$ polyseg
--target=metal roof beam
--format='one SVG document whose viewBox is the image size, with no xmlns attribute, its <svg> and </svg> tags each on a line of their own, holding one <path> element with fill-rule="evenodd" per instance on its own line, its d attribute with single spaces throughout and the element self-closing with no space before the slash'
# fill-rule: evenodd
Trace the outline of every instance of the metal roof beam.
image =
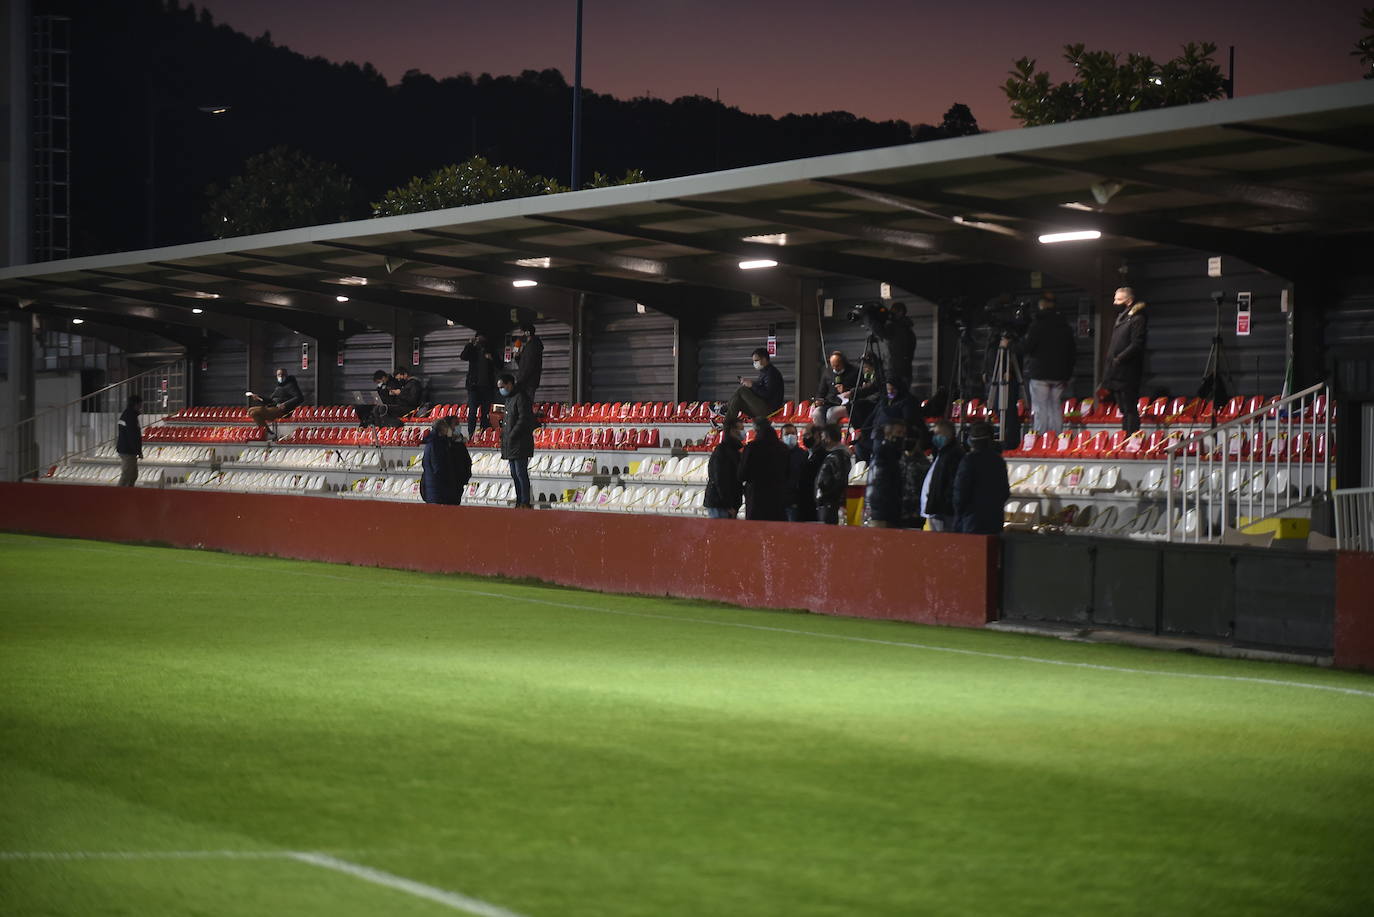
<svg viewBox="0 0 1374 917">
<path fill-rule="evenodd" d="M 171 306 L 159 299 L 130 292 L 127 296 L 120 292 L 103 289 L 96 285 L 88 285 L 42 277 L 34 277 L 27 280 L 46 290 L 40 297 L 75 308 L 87 309 L 97 314 L 115 314 L 140 318 L 160 323 L 210 331 L 239 340 L 247 340 L 248 328 L 247 320 L 206 312 L 200 315 L 193 314 L 190 309 Z M 61 297 L 61 290 L 76 290 L 110 298 L 98 303 L 81 302 L 81 298 Z M 108 301 L 123 299 L 126 303 Z"/>
<path fill-rule="evenodd" d="M 295 293 L 305 293 L 324 301 L 289 306 L 329 317 L 351 319 L 375 328 L 390 328 L 393 321 L 392 308 L 396 307 L 397 302 L 387 302 L 365 296 L 349 297 L 349 303 L 338 303 L 335 297 L 344 294 L 333 286 L 277 276 L 271 276 L 217 266 L 190 266 L 169 262 L 149 262 L 150 266 L 185 274 L 197 274 L 224 279 L 236 283 L 260 284 Z M 251 259 L 251 255 L 236 253 L 236 257 Z M 409 303 L 401 302 L 401 308 L 410 308 Z"/>
<path fill-rule="evenodd" d="M 1284 208 L 1322 219 L 1368 223 L 1371 205 L 1357 200 L 1339 199 L 1300 190 L 1262 185 L 1233 179 L 1225 175 L 1193 176 L 1139 168 L 1108 160 L 1098 160 L 1079 163 L 1020 154 L 1004 154 L 998 158 L 1039 166 L 1057 171 L 1139 183 L 1212 197 L 1234 200 L 1255 206 Z"/>
<path fill-rule="evenodd" d="M 184 326 L 171 324 L 135 311 L 127 312 L 115 312 L 47 299 L 40 299 L 23 308 L 23 312 L 60 317 L 68 319 L 78 318 L 83 320 L 82 330 L 63 329 L 71 333 L 84 333 L 86 323 L 96 326 L 103 324 L 142 334 L 148 334 L 160 337 L 190 351 L 202 345 L 204 340 L 203 331 L 199 334 Z M 136 310 L 143 307 L 132 307 Z"/>
<path fill-rule="evenodd" d="M 1272 138 L 1291 141 L 1300 144 L 1321 146 L 1374 155 L 1374 143 L 1366 137 L 1312 133 L 1282 128 L 1244 123 L 1228 123 L 1220 126 L 1224 129 Z"/>
</svg>

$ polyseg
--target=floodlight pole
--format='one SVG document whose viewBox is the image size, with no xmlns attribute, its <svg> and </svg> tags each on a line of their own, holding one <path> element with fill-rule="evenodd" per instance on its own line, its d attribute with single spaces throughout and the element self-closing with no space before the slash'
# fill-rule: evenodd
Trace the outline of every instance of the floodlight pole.
<svg viewBox="0 0 1374 917">
<path fill-rule="evenodd" d="M 572 116 L 571 189 L 575 191 L 580 188 L 581 107 L 582 103 L 582 38 L 583 0 L 576 0 L 576 34 L 574 80 Z"/>
</svg>

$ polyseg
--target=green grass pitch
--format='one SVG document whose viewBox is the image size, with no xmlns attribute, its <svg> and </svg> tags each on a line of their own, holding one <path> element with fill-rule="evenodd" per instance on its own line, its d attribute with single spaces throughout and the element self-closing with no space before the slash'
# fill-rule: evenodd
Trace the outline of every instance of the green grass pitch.
<svg viewBox="0 0 1374 917">
<path fill-rule="evenodd" d="M 707 603 L 598 594 L 545 586 L 158 548 L 0 534 L 0 915 L 424 915 L 509 912 L 530 917 L 645 915 L 1345 915 L 1370 913 L 1374 882 L 1374 679 L 1354 674 L 981 632 L 731 608 Z M 287 853 L 324 855 L 331 869 Z"/>
</svg>

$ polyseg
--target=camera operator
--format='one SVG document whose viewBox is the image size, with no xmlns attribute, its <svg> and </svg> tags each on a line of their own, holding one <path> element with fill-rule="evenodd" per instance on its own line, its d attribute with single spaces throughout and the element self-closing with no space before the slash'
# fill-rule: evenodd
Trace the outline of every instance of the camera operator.
<svg viewBox="0 0 1374 917">
<path fill-rule="evenodd" d="M 911 321 L 907 317 L 907 310 L 904 302 L 894 302 L 889 309 L 876 302 L 862 304 L 851 311 L 850 320 L 862 319 L 875 344 L 879 362 L 886 378 L 911 379 L 913 361 L 916 347 L 916 340 Z"/>
<path fill-rule="evenodd" d="M 1063 428 L 1062 400 L 1072 376 L 1076 353 L 1076 343 L 1073 331 L 1068 322 L 1056 308 L 1053 293 L 1047 291 L 1041 297 L 1028 329 L 1018 348 L 1024 359 L 1023 367 L 1032 406 L 1033 429 L 1039 432 L 1061 432 Z"/>
<path fill-rule="evenodd" d="M 1146 305 L 1143 301 L 1137 302 L 1130 287 L 1122 287 L 1115 292 L 1114 302 L 1121 310 L 1115 322 L 1107 353 L 1107 368 L 1101 385 L 1113 395 L 1123 414 L 1123 430 L 1132 434 L 1141 428 L 1137 402 L 1143 374 L 1147 332 L 1147 319 L 1143 311 Z"/>
<path fill-rule="evenodd" d="M 850 407 L 850 426 L 856 433 L 854 444 L 855 457 L 862 461 L 870 460 L 872 452 L 872 422 L 885 387 L 876 356 L 869 353 L 862 361 L 854 394 Z"/>
<path fill-rule="evenodd" d="M 829 423 L 838 423 L 849 415 L 849 406 L 857 386 L 859 372 L 858 368 L 849 363 L 842 351 L 836 350 L 829 355 L 826 367 L 822 372 L 817 396 L 812 400 L 811 420 L 813 425 L 819 426 Z"/>
</svg>

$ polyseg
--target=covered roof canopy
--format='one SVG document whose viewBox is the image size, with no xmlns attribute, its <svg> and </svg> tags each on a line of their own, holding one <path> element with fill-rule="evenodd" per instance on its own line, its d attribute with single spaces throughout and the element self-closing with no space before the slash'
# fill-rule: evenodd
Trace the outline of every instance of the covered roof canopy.
<svg viewBox="0 0 1374 917">
<path fill-rule="evenodd" d="M 1364 244 L 1374 228 L 1374 82 L 1368 81 L 1047 126 L 807 159 L 660 181 L 1 269 L 0 304 L 55 314 L 93 314 L 149 327 L 190 326 L 238 337 L 251 319 L 270 320 L 318 338 L 389 326 L 395 309 L 423 310 L 484 331 L 507 327 L 512 307 L 533 310 L 555 320 L 570 320 L 578 293 L 632 300 L 684 320 L 744 308 L 755 297 L 800 310 L 805 281 L 838 275 L 887 282 L 935 299 L 992 265 L 1037 271 L 1071 286 L 1093 289 L 1098 259 L 1165 245 L 1233 255 L 1274 273 L 1293 278 L 1321 247 Z M 1045 245 L 1039 235 L 1064 230 L 1098 230 L 1096 241 Z M 773 269 L 744 270 L 741 261 L 777 261 Z"/>
</svg>

